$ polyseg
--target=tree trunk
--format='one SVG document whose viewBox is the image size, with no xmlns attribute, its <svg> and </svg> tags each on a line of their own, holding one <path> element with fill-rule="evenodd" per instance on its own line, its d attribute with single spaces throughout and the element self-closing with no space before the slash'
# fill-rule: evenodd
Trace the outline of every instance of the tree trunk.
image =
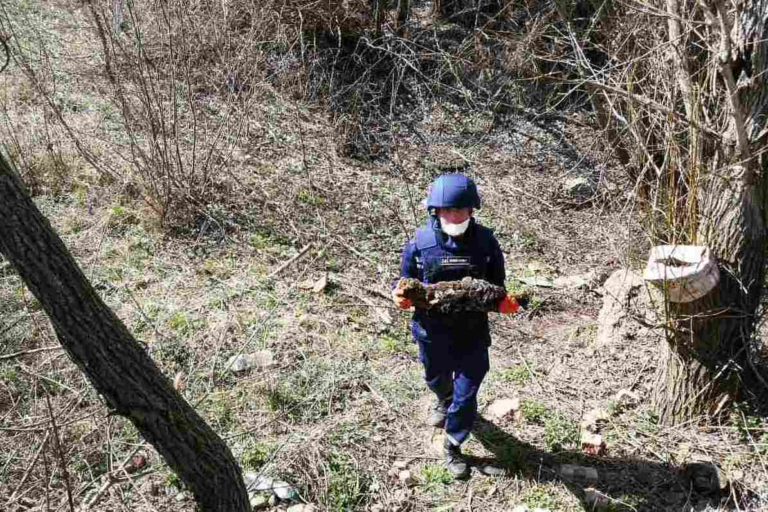
<svg viewBox="0 0 768 512">
<path fill-rule="evenodd" d="M 145 438 L 153 445 L 192 492 L 202 511 L 248 511 L 249 504 L 245 486 L 238 466 L 227 446 L 181 396 L 176 391 L 120 320 L 102 301 L 50 225 L 34 204 L 4 157 L 0 153 L 0 251 L 16 270 L 46 311 L 61 343 L 69 355 L 115 412 L 130 419 Z"/>
<path fill-rule="evenodd" d="M 768 111 L 768 0 L 751 0 L 740 4 L 735 12 L 727 11 L 720 0 L 711 0 L 709 18 L 719 22 L 721 40 L 719 70 L 724 86 L 725 111 L 730 114 L 730 124 L 722 140 L 710 141 L 717 146 L 711 153 L 707 180 L 702 190 L 699 215 L 698 243 L 709 246 L 720 264 L 721 278 L 719 287 L 702 300 L 686 305 L 668 304 L 670 334 L 665 365 L 659 373 L 654 401 L 661 420 L 669 424 L 688 420 L 699 414 L 718 411 L 729 401 L 736 398 L 742 380 L 738 372 L 746 366 L 764 279 L 766 237 L 764 191 L 768 160 L 761 155 Z"/>
</svg>

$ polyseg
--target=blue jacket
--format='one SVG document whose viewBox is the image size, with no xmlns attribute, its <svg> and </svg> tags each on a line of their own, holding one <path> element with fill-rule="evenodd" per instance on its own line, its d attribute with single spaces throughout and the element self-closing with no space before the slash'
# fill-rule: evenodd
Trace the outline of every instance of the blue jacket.
<svg viewBox="0 0 768 512">
<path fill-rule="evenodd" d="M 490 229 L 480 225 L 472 218 L 466 232 L 462 237 L 452 238 L 441 232 L 438 219 L 432 218 L 426 224 L 418 229 L 414 238 L 405 245 L 401 267 L 401 277 L 415 278 L 426 284 L 456 280 L 468 276 L 483 279 L 499 286 L 505 287 L 504 258 L 497 240 Z M 453 314 L 444 314 L 417 309 L 414 313 L 412 323 L 412 332 L 416 341 L 454 343 L 460 345 L 475 343 L 490 345 L 490 337 L 487 312 L 465 312 Z"/>
</svg>

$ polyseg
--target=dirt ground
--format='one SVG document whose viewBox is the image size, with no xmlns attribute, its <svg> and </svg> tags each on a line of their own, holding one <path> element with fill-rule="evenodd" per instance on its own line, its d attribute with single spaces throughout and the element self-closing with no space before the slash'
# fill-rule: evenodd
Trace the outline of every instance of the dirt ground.
<svg viewBox="0 0 768 512">
<path fill-rule="evenodd" d="M 257 108 L 252 137 L 234 153 L 225 170 L 237 180 L 227 193 L 238 199 L 221 206 L 223 216 L 171 232 L 161 227 L 143 202 L 90 179 L 86 165 L 70 152 L 65 159 L 79 178 L 59 192 L 43 188 L 35 198 L 106 302 L 117 312 L 167 375 L 227 442 L 245 470 L 286 480 L 317 510 L 502 511 L 521 506 L 554 510 L 767 510 L 766 423 L 744 407 L 720 421 L 703 420 L 673 427 L 660 426 L 648 403 L 660 351 L 654 340 L 640 338 L 607 346 L 596 343 L 597 317 L 603 301 L 601 283 L 616 268 L 640 268 L 648 248 L 628 179 L 582 114 L 537 111 L 476 120 L 441 104 L 409 133 L 396 137 L 397 163 L 344 158 L 332 119 L 317 105 L 296 102 L 271 89 Z M 92 501 L 92 510 L 171 511 L 195 510 L 191 497 L 155 452 L 124 419 L 112 415 L 60 348 L 43 311 L 12 270 L 0 261 L 0 443 L 0 510 L 67 510 L 68 493 L 78 506 Z M 465 449 L 474 462 L 470 479 L 453 483 L 434 447 L 440 433 L 423 425 L 431 399 L 423 383 L 416 348 L 409 336 L 408 314 L 395 309 L 386 296 L 397 275 L 401 248 L 427 215 L 422 203 L 429 182 L 445 168 L 460 168 L 476 179 L 484 202 L 477 220 L 495 230 L 506 259 L 508 289 L 531 291 L 530 309 L 513 317 L 492 315 L 491 370 L 480 392 L 481 412 L 500 399 L 519 399 L 517 411 L 499 419 L 484 413 Z M 30 148 L 39 135 L 40 98 L 17 103 L 25 88 L 16 75 L 0 76 L 6 136 L 15 126 Z M 586 455 L 579 444 L 579 422 L 595 407 L 607 411 L 604 454 Z M 273 360 L 254 370 L 236 374 L 225 367 L 232 355 L 270 351 Z M 703 484 L 693 462 L 718 466 L 724 488 Z M 567 194 L 566 183 L 575 177 L 584 177 L 595 186 L 587 199 Z M 556 279 L 591 274 L 588 284 L 571 288 Z M 621 406 L 614 397 L 623 389 L 637 394 L 637 402 Z M 94 108 L 81 110 L 83 127 L 96 126 Z M 583 470 L 571 475 L 564 464 L 596 469 L 596 480 Z M 482 474 L 488 463 L 505 469 L 504 477 Z M 295 503 L 271 501 L 263 506 L 282 511 Z M 304 254 L 276 275 L 275 270 L 308 246 Z M 50 426 L 54 418 L 58 428 L 58 443 Z"/>
</svg>

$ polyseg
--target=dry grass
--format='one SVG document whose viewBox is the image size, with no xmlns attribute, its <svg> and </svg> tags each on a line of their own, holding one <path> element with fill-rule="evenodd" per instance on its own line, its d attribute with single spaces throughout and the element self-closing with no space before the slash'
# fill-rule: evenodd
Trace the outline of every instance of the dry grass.
<svg viewBox="0 0 768 512">
<path fill-rule="evenodd" d="M 164 372 L 184 382 L 184 394 L 226 440 L 244 467 L 287 479 L 322 510 L 509 510 L 519 503 L 563 511 L 584 509 L 584 485 L 558 478 L 558 465 L 573 462 L 596 467 L 601 475 L 596 487 L 610 497 L 613 510 L 759 509 L 766 504 L 766 424 L 747 409 L 719 425 L 707 421 L 665 429 L 656 424 L 645 399 L 635 408 L 614 412 L 608 428 L 608 455 L 594 458 L 583 456 L 570 435 L 586 410 L 606 406 L 618 389 L 633 388 L 645 397 L 655 369 L 657 349 L 647 340 L 611 347 L 595 346 L 595 323 L 601 299 L 597 290 L 535 289 L 535 309 L 527 316 L 495 319 L 492 368 L 480 396 L 482 408 L 499 397 L 519 396 L 525 403 L 526 417 L 481 424 L 467 448 L 475 458 L 496 457 L 509 469 L 508 477 L 492 478 L 477 474 L 464 484 L 449 483 L 431 446 L 432 432 L 420 422 L 428 400 L 406 318 L 381 297 L 397 273 L 400 248 L 424 214 L 419 203 L 430 180 L 445 167 L 466 166 L 479 183 L 485 203 L 478 217 L 496 230 L 507 259 L 510 286 L 520 286 L 513 277 L 572 275 L 636 262 L 645 244 L 623 170 L 602 152 L 581 114 L 489 113 L 481 104 L 470 109 L 437 100 L 409 132 L 398 134 L 392 163 L 342 158 L 344 143 L 324 110 L 263 83 L 252 90 L 247 133 L 222 160 L 220 199 L 206 205 L 206 214 L 172 232 L 159 227 L 156 214 L 122 182 L 103 181 L 88 168 L 57 125 L 39 125 L 43 100 L 15 75 L 1 75 L 0 92 L 6 114 L 5 135 L 15 130 L 15 150 L 44 210 L 101 293 L 147 348 Z M 174 476 L 125 420 L 111 416 L 64 354 L 54 349 L 0 361 L 0 509 L 66 508 L 67 487 L 79 505 L 111 478 L 94 509 L 193 510 Z M 0 263 L 0 352 L 5 354 L 57 345 L 45 316 L 14 274 Z M 723 497 L 708 496 L 690 489 L 679 471 L 684 463 L 709 457 L 735 482 Z M 103 128 L 98 113 L 106 109 L 95 89 L 90 92 L 94 107 L 69 111 L 66 117 L 106 159 L 108 146 L 92 135 Z M 264 349 L 275 352 L 275 367 L 235 376 L 223 368 L 230 355 Z M 598 182 L 598 194 L 584 205 L 562 197 L 561 182 L 585 173 Z M 30 4 L 41 27 L 58 27 L 85 14 L 61 15 L 60 5 Z M 70 80 L 93 63 L 62 59 L 62 81 L 78 91 L 91 85 Z M 69 479 L 62 478 L 45 397 L 50 396 Z M 391 471 L 395 462 L 407 464 L 416 481 L 406 488 Z M 319 295 L 299 285 L 327 274 L 331 284 Z M 309 243 L 309 253 L 272 279 L 268 275 Z M 147 459 L 146 467 L 130 475 L 124 465 L 136 452 Z M 58 176 L 60 160 L 40 150 L 52 136 L 65 170 Z M 81 38 L 62 30 L 73 41 L 61 48 L 93 48 Z"/>
</svg>

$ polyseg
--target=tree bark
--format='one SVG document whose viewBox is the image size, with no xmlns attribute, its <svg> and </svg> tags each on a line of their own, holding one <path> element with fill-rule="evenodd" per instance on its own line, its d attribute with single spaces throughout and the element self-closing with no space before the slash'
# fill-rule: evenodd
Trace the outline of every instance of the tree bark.
<svg viewBox="0 0 768 512">
<path fill-rule="evenodd" d="M 742 379 L 740 370 L 747 367 L 748 348 L 756 323 L 756 314 L 764 282 L 766 237 L 764 192 L 768 161 L 761 154 L 768 116 L 768 0 L 750 0 L 741 4 L 733 14 L 727 13 L 721 3 L 714 0 L 710 8 L 712 18 L 720 18 L 722 43 L 718 67 L 725 86 L 724 110 L 732 118 L 722 140 L 710 142 L 717 145 L 710 153 L 707 180 L 702 189 L 699 214 L 698 243 L 709 246 L 719 263 L 721 272 L 720 286 L 701 301 L 686 305 L 668 304 L 670 334 L 666 358 L 658 376 L 654 401 L 661 420 L 668 425 L 684 421 L 703 413 L 715 412 L 737 397 Z"/>
<path fill-rule="evenodd" d="M 130 420 L 147 440 L 153 445 L 192 492 L 201 511 L 249 511 L 248 497 L 239 468 L 228 447 L 181 396 L 176 391 L 120 320 L 102 301 L 49 223 L 36 207 L 6 159 L 0 153 L 0 251 L 16 270 L 47 313 L 63 347 L 114 411 Z"/>
</svg>

